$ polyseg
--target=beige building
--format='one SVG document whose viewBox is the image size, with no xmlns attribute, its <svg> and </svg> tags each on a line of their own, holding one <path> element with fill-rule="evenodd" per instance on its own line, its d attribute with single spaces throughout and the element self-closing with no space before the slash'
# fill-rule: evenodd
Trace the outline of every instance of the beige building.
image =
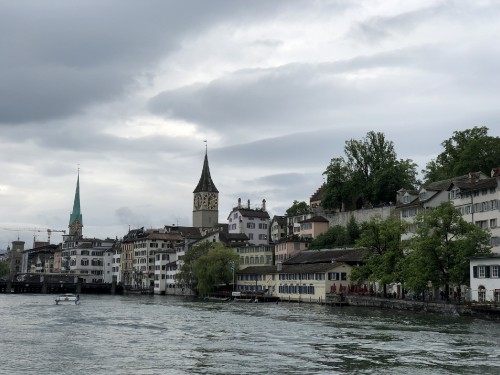
<svg viewBox="0 0 500 375">
<path fill-rule="evenodd" d="M 337 249 L 335 250 L 313 250 L 305 251 L 277 266 L 251 266 L 241 269 L 238 274 L 236 290 L 242 293 L 257 293 L 263 296 L 278 298 L 284 300 L 310 302 L 328 302 L 332 295 L 337 296 L 351 284 L 350 276 L 352 267 L 362 262 L 363 251 L 359 249 Z"/>
</svg>

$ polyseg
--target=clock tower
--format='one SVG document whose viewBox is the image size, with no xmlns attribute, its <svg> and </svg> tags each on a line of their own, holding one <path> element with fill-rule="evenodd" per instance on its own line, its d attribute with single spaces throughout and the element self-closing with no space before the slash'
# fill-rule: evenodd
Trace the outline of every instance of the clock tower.
<svg viewBox="0 0 500 375">
<path fill-rule="evenodd" d="M 212 228 L 218 224 L 218 191 L 211 178 L 208 161 L 208 157 L 206 152 L 201 176 L 198 184 L 193 192 L 193 227 L 202 228 Z"/>
</svg>

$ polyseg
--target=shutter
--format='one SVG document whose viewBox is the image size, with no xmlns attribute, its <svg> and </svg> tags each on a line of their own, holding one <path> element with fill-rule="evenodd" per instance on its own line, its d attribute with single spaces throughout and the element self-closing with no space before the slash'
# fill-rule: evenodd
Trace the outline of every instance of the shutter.
<svg viewBox="0 0 500 375">
<path fill-rule="evenodd" d="M 477 266 L 473 266 L 473 278 L 478 278 L 478 268 Z"/>
<path fill-rule="evenodd" d="M 485 266 L 485 276 L 486 278 L 490 278 L 490 266 Z"/>
</svg>

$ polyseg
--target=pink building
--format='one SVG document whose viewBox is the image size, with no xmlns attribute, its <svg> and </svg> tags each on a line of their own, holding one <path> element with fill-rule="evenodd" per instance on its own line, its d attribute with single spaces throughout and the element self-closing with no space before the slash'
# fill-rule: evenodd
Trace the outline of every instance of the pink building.
<svg viewBox="0 0 500 375">
<path fill-rule="evenodd" d="M 300 222 L 300 228 L 299 237 L 306 239 L 315 239 L 318 235 L 323 234 L 327 232 L 329 228 L 329 221 L 325 218 L 321 216 L 314 216 L 314 217 L 304 220 Z"/>
<path fill-rule="evenodd" d="M 300 238 L 302 237 L 292 235 L 285 238 L 279 241 L 275 245 L 275 262 L 282 262 L 304 250 L 308 249 L 309 244 L 312 240 L 305 238 Z"/>
</svg>

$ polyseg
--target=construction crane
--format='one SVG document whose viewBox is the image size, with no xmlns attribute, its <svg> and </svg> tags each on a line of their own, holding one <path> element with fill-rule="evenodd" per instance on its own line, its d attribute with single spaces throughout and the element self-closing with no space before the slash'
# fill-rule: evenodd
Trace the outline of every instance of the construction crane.
<svg viewBox="0 0 500 375">
<path fill-rule="evenodd" d="M 51 229 L 47 229 L 48 238 L 48 242 L 50 245 L 50 237 L 52 232 L 62 232 L 64 235 L 66 232 L 66 230 L 61 230 Z"/>
<path fill-rule="evenodd" d="M 47 232 L 48 238 L 48 242 L 50 245 L 50 241 L 51 233 L 54 232 L 61 232 L 65 234 L 67 230 L 61 230 L 45 228 L 16 228 L 0 227 L 0 230 L 14 231 L 21 232 Z"/>
</svg>

